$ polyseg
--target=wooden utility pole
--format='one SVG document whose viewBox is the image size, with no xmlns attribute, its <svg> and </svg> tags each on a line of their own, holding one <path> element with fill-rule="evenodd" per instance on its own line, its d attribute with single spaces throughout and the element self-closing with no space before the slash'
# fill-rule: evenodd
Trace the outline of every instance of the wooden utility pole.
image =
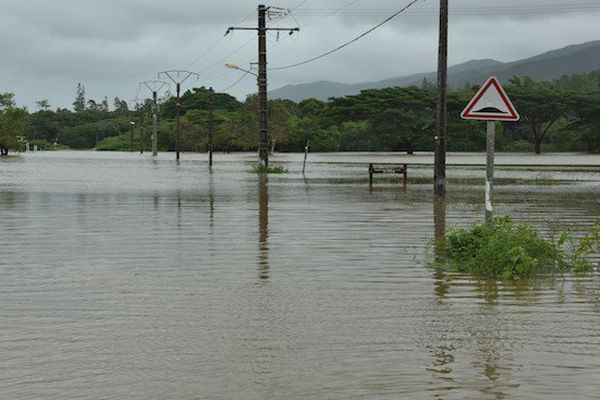
<svg viewBox="0 0 600 400">
<path fill-rule="evenodd" d="M 437 86 L 436 128 L 435 144 L 434 177 L 434 192 L 436 196 L 446 196 L 446 142 L 447 120 L 447 67 L 448 45 L 448 0 L 440 0 L 439 48 Z"/>
<path fill-rule="evenodd" d="M 145 136 L 145 104 L 142 103 L 140 110 L 140 154 L 144 154 Z"/>
<path fill-rule="evenodd" d="M 266 21 L 267 16 L 278 15 L 288 15 L 289 10 L 275 8 L 276 11 L 269 11 L 273 8 L 260 4 L 258 7 L 258 28 L 230 27 L 225 34 L 227 34 L 234 30 L 254 30 L 258 31 L 258 73 L 259 117 L 260 122 L 258 152 L 259 152 L 259 163 L 261 166 L 268 167 L 268 148 L 269 144 L 268 121 L 268 99 L 267 88 L 268 84 L 267 75 L 267 42 L 266 40 L 268 31 L 287 31 L 291 34 L 300 30 L 297 28 L 267 28 Z"/>
<path fill-rule="evenodd" d="M 199 80 L 199 74 L 193 72 L 182 70 L 170 70 L 158 73 L 158 77 L 160 80 L 161 75 L 166 75 L 176 86 L 176 160 L 179 161 L 180 159 L 180 133 L 181 129 L 180 122 L 180 115 L 181 111 L 180 96 L 181 86 L 189 77 L 194 76 Z"/>
<path fill-rule="evenodd" d="M 208 140 L 209 162 L 209 168 L 212 168 L 213 162 L 213 132 L 214 128 L 213 111 L 213 98 L 214 92 L 212 87 L 210 86 L 208 96 Z"/>
</svg>

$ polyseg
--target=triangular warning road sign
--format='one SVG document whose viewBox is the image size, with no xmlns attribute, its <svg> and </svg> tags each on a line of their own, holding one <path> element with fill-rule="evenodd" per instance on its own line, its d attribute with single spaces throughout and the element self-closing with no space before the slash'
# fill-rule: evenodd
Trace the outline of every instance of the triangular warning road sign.
<svg viewBox="0 0 600 400">
<path fill-rule="evenodd" d="M 521 118 L 496 77 L 491 77 L 481 88 L 462 113 L 461 116 L 463 119 L 486 120 L 517 121 Z"/>
</svg>

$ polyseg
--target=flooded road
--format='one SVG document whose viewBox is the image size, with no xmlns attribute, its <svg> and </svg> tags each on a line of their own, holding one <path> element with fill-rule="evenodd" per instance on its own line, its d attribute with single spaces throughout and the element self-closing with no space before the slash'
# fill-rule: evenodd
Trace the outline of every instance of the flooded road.
<svg viewBox="0 0 600 400">
<path fill-rule="evenodd" d="M 291 170 L 288 174 L 260 177 L 250 172 L 255 154 L 215 155 L 215 170 L 209 174 L 205 155 L 184 154 L 179 166 L 168 153 L 153 161 L 149 155 L 83 152 L 32 153 L 0 162 L 0 399 L 403 399 L 541 399 L 596 399 L 600 391 L 600 279 L 596 276 L 543 277 L 533 282 L 503 283 L 437 272 L 427 267 L 431 240 L 445 229 L 483 220 L 483 168 L 455 167 L 448 172 L 451 184 L 447 203 L 433 205 L 430 166 L 410 166 L 408 187 L 384 178 L 369 189 L 366 162 L 395 159 L 389 155 L 362 155 L 356 164 L 349 155 L 311 155 L 305 178 L 300 174 L 302 155 L 277 155 L 273 160 Z M 497 211 L 548 229 L 549 222 L 583 229 L 600 216 L 600 167 L 600 157 L 564 155 L 543 164 L 580 165 L 574 168 L 498 169 Z M 538 158 L 508 155 L 503 164 L 522 165 L 540 163 Z M 473 164 L 459 155 L 450 156 L 456 165 Z"/>
</svg>

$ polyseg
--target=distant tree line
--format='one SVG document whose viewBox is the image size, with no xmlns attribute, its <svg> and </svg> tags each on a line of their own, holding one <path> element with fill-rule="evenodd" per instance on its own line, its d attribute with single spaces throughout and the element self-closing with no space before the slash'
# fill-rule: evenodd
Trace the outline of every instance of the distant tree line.
<svg viewBox="0 0 600 400">
<path fill-rule="evenodd" d="M 434 84 L 424 81 L 421 86 L 364 90 L 360 94 L 321 101 L 311 98 L 298 103 L 288 100 L 269 100 L 269 122 L 272 150 L 286 152 L 301 152 L 309 139 L 312 152 L 344 151 L 432 151 L 434 143 L 435 107 L 436 90 Z M 566 76 L 550 82 L 538 82 L 526 77 L 514 77 L 505 88 L 523 118 L 517 123 L 502 123 L 497 136 L 499 150 L 524 152 L 563 151 L 600 152 L 600 71 L 591 73 Z M 115 98 L 110 105 L 107 97 L 100 101 L 86 98 L 84 85 L 78 84 L 72 110 L 59 108 L 54 110 L 46 99 L 36 102 L 38 110 L 30 113 L 14 104 L 13 95 L 9 93 L 0 94 L 0 151 L 4 154 L 10 149 L 18 149 L 20 141 L 37 142 L 42 147 L 64 146 L 75 149 L 124 150 L 129 149 L 131 122 L 135 122 L 134 139 L 136 148 L 149 148 L 151 129 L 151 101 L 147 100 L 131 109 L 125 101 Z M 214 148 L 218 151 L 247 151 L 256 149 L 258 132 L 257 97 L 251 94 L 242 102 L 225 93 L 215 93 L 213 98 L 215 127 Z M 481 151 L 485 149 L 485 127 L 483 122 L 460 120 L 460 113 L 479 87 L 471 86 L 449 91 L 448 102 L 449 112 L 447 142 L 449 151 Z M 209 89 L 202 87 L 189 90 L 182 95 L 182 148 L 186 151 L 205 151 L 207 147 Z M 159 118 L 159 147 L 162 152 L 175 149 L 175 98 L 169 97 L 161 103 Z"/>
</svg>

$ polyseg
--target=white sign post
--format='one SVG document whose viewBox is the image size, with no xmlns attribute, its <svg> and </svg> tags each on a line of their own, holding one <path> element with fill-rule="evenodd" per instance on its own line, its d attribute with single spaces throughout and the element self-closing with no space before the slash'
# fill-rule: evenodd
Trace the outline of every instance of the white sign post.
<svg viewBox="0 0 600 400">
<path fill-rule="evenodd" d="M 491 77 L 480 89 L 461 114 L 462 118 L 468 120 L 483 120 L 487 121 L 487 162 L 486 185 L 486 220 L 490 220 L 493 216 L 493 190 L 494 168 L 495 138 L 495 121 L 517 121 L 521 118 L 499 82 L 495 77 Z"/>
</svg>

